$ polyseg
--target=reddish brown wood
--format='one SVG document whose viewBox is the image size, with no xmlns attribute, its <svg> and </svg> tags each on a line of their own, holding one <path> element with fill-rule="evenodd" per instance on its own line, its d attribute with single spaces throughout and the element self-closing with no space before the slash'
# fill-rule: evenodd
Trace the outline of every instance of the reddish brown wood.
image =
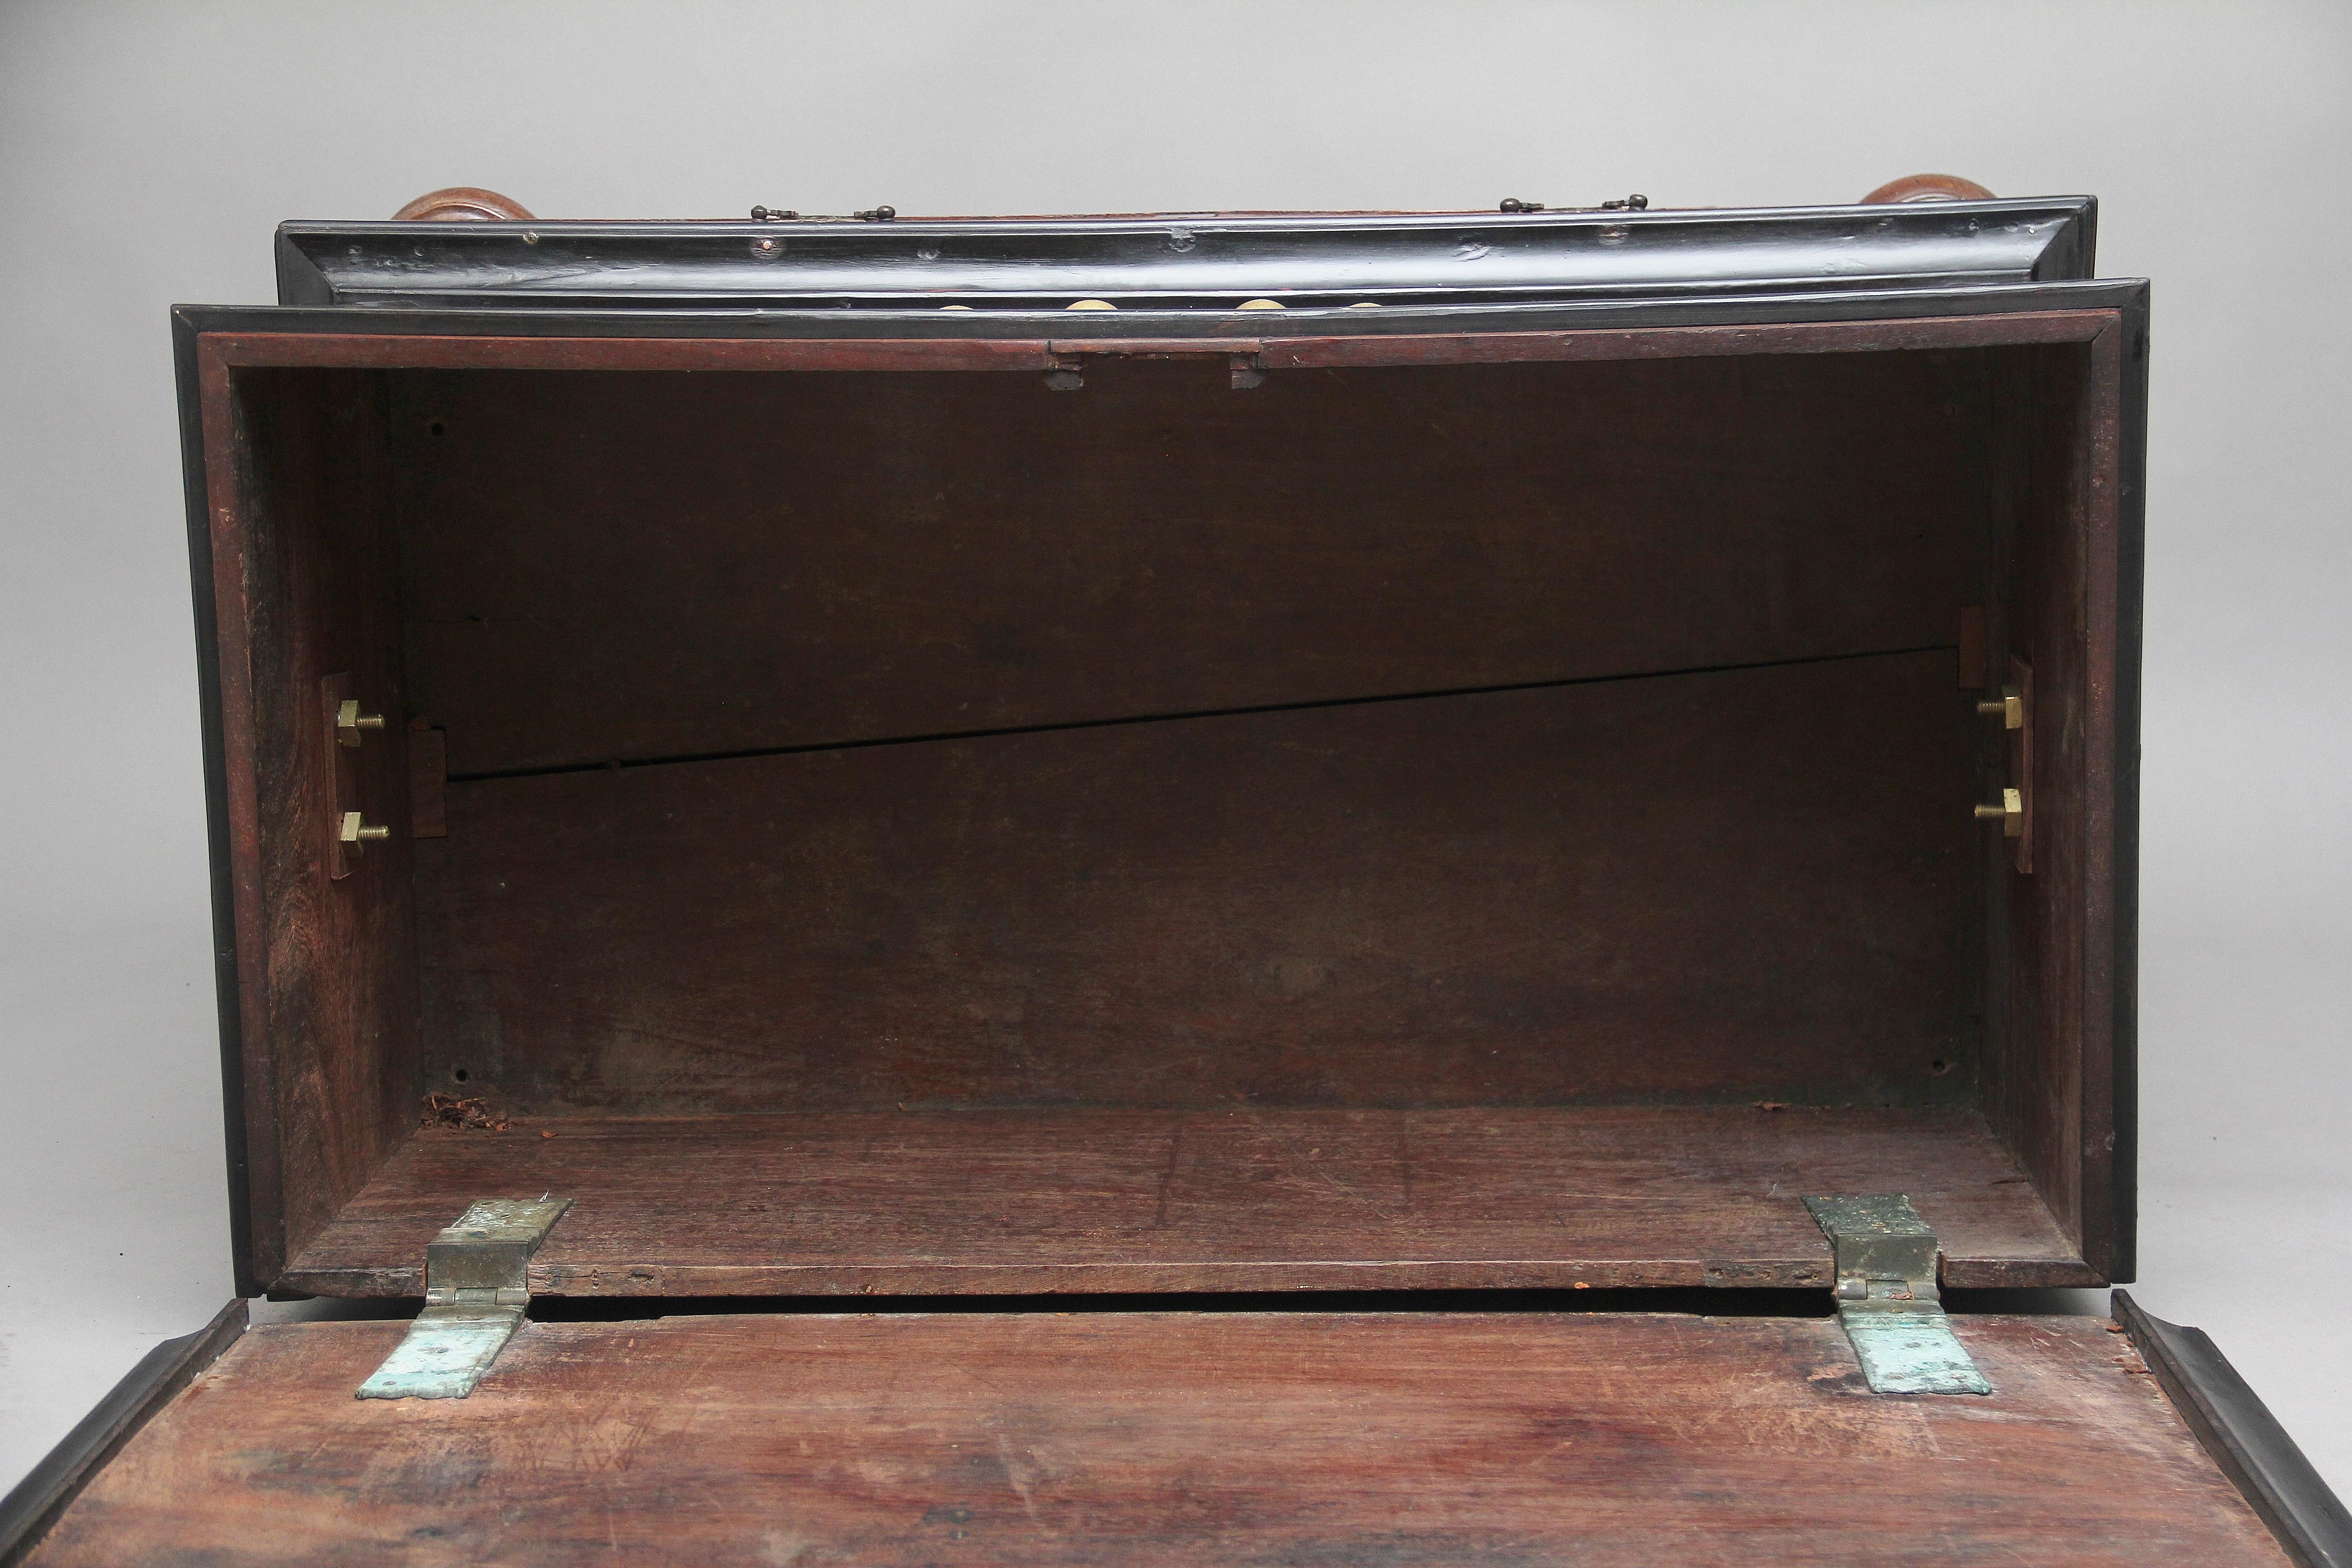
<svg viewBox="0 0 2352 1568">
<path fill-rule="evenodd" d="M 533 215 L 509 197 L 478 187 L 448 187 L 430 192 L 404 205 L 394 216 L 395 221 L 531 221 Z"/>
<path fill-rule="evenodd" d="M 1675 1100 L 1926 1104 L 1970 1093 L 1976 1026 L 1966 760 L 1977 721 L 1948 684 L 1948 652 L 1929 652 L 1660 679 L 452 784 L 448 838 L 418 846 L 431 1061 L 515 1110 L 799 1110 L 929 1106 L 1496 1105 Z"/>
<path fill-rule="evenodd" d="M 247 510 L 253 485 L 251 453 L 244 436 L 249 411 L 226 359 L 199 353 L 198 379 L 216 630 L 224 797 L 237 975 L 238 1078 L 243 1092 L 242 1143 L 247 1256 L 237 1260 L 239 1280 L 254 1285 L 276 1276 L 288 1258 L 277 1100 L 278 1079 L 268 1027 L 268 941 L 261 882 L 263 827 L 259 804 L 255 671 L 246 575 L 247 547 L 260 520 Z"/>
<path fill-rule="evenodd" d="M 1267 339 L 1260 353 L 1260 363 L 1271 369 L 1739 356 L 1761 354 L 1874 353 L 1962 348 L 2088 340 L 2116 320 L 2116 311 L 2084 310 L 1850 322 L 1479 334 L 1385 334 L 1339 337 Z"/>
<path fill-rule="evenodd" d="M 1998 647 L 2032 665 L 2035 687 L 2031 752 L 2035 836 L 2032 875 L 2015 872 L 2005 842 L 1994 838 L 1999 895 L 1989 927 L 1993 936 L 1984 1101 L 1988 1113 L 2095 1267 L 2109 1268 L 2115 1251 L 2113 1070 L 2115 637 L 2120 328 L 2079 349 L 2042 353 L 2008 365 L 1996 401 L 2012 423 L 2006 475 L 1995 483 L 2003 513 Z"/>
<path fill-rule="evenodd" d="M 1864 205 L 1962 200 L 1995 200 L 1993 193 L 1977 183 L 1951 174 L 1924 174 L 1900 177 L 1878 187 L 1861 199 Z"/>
<path fill-rule="evenodd" d="M 1983 605 L 1968 605 L 1959 610 L 1958 687 L 1965 690 L 1982 689 L 1988 683 L 1987 614 Z"/>
<path fill-rule="evenodd" d="M 1593 1568 L 1747 1568 L 1760 1563 L 2127 1568 L 2288 1563 L 2266 1530 L 2198 1445 L 2128 1344 L 2097 1319 L 1970 1318 L 1958 1332 L 1997 1390 L 1991 1397 L 1871 1395 L 1833 1319 L 1713 1319 L 1663 1315 L 957 1314 L 847 1317 L 739 1316 L 526 1325 L 469 1399 L 393 1404 L 349 1396 L 403 1332 L 393 1321 L 257 1327 L 129 1445 L 32 1559 L 37 1568 L 182 1563 L 732 1563 L 1120 1564 L 1577 1563 Z"/>
<path fill-rule="evenodd" d="M 1045 340 L 856 339 L 709 339 L 448 336 L 300 333 L 206 333 L 200 340 L 199 354 L 231 365 L 276 368 L 333 367 L 348 369 L 722 371 L 1043 371 L 1055 366 Z"/>
<path fill-rule="evenodd" d="M 1166 358 L 1254 356 L 1265 346 L 1258 338 L 1202 338 L 1156 339 L 1050 339 L 1046 347 L 1059 361 L 1082 363 L 1094 358 Z"/>
<path fill-rule="evenodd" d="M 1216 354 L 1255 351 L 1269 369 L 1697 357 L 1761 353 L 1830 353 L 1960 348 L 2087 340 L 2116 318 L 2113 310 L 2070 310 L 1857 321 L 1530 332 L 1479 332 L 1211 340 L 688 339 L 463 336 L 310 333 L 205 333 L 199 355 L 241 366 L 331 366 L 386 369 L 643 370 L 1047 370 L 1055 367 L 1056 353 L 1093 356 L 1189 354 L 1213 342 Z"/>
<path fill-rule="evenodd" d="M 2032 666 L 2013 654 L 2008 664 L 2009 683 L 2018 689 L 2024 721 L 2021 728 L 2006 735 L 2011 786 L 2020 788 L 2022 810 L 2019 834 L 2009 845 L 2012 870 L 2023 875 L 2033 871 L 2034 811 L 2035 797 L 2033 757 L 2033 681 Z"/>
<path fill-rule="evenodd" d="M 453 773 L 692 755 L 1950 645 L 1984 506 L 1981 372 L 1965 355 L 1857 354 L 1644 363 L 1471 366 L 1292 374 L 1238 395 L 1213 363 L 1111 363 L 1090 369 L 1081 395 L 984 376 L 417 375 L 400 382 L 396 428 L 407 541 L 408 668 L 416 701 L 446 729 Z"/>
<path fill-rule="evenodd" d="M 348 846 L 341 837 L 341 814 L 346 809 L 362 809 L 367 805 L 361 784 L 359 760 L 353 750 L 338 744 L 327 752 L 318 775 L 324 793 L 312 819 L 323 831 L 319 848 L 332 880 L 341 880 L 358 868 L 364 855 L 364 843 Z M 320 720 L 332 737 L 341 702 L 353 698 L 357 687 L 350 671 L 341 671 L 323 678 L 320 682 Z"/>
<path fill-rule="evenodd" d="M 533 1290 L 574 1296 L 1631 1286 L 1827 1287 L 1831 1251 L 1800 1199 L 1812 1192 L 1905 1191 L 1938 1233 L 1952 1286 L 2091 1283 L 2023 1176 L 1973 1113 L 1723 1108 L 1316 1111 L 1238 1106 L 1210 1111 L 894 1111 L 863 1115 L 524 1119 L 507 1131 L 420 1131 L 289 1269 L 288 1288 L 335 1295 L 418 1295 L 425 1244 L 474 1197 L 559 1193 L 575 1203 L 532 1264 Z"/>
<path fill-rule="evenodd" d="M 422 718 L 411 721 L 407 742 L 413 838 L 436 838 L 446 837 L 446 733 Z"/>
<path fill-rule="evenodd" d="M 206 416 L 224 460 L 213 465 L 215 540 L 247 1077 L 247 1149 L 255 1206 L 253 1269 L 264 1280 L 365 1181 L 412 1122 L 416 1066 L 413 896 L 405 843 L 399 836 L 347 862 L 337 853 L 331 818 L 341 800 L 383 823 L 406 819 L 406 767 L 397 727 L 374 734 L 356 754 L 335 744 L 328 676 L 343 675 L 369 711 L 400 710 L 394 553 L 384 517 L 388 498 L 380 385 L 364 375 L 315 372 L 208 382 Z"/>
</svg>

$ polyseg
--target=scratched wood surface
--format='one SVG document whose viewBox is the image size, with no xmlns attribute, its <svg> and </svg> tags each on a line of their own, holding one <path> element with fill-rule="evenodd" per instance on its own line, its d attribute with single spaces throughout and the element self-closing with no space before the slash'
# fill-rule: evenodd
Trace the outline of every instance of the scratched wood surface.
<svg viewBox="0 0 2352 1568">
<path fill-rule="evenodd" d="M 1943 1242 L 1948 1283 L 1980 1286 L 2093 1282 L 2022 1174 L 1974 1113 L 1682 1108 L 1674 1110 L 1317 1111 L 1237 1107 L 1216 1112 L 914 1112 L 874 1115 L 556 1119 L 491 1131 L 420 1131 L 293 1264 L 289 1287 L 335 1295 L 418 1295 L 425 1243 L 475 1197 L 556 1194 L 575 1200 L 533 1263 L 534 1290 L 583 1295 L 1611 1286 L 1827 1286 L 1830 1247 L 1799 1200 L 1807 1192 L 1906 1191 Z"/>
<path fill-rule="evenodd" d="M 301 1563 L 565 1565 L 612 1561 L 710 1564 L 1576 1564 L 1582 1568 L 1948 1565 L 2085 1568 L 2286 1564 L 2263 1527 L 2201 1450 L 2126 1342 L 2097 1319 L 1974 1318 L 1957 1330 L 1997 1392 L 1990 1397 L 1870 1394 L 1834 1320 L 1608 1315 L 1112 1314 L 690 1317 L 525 1327 L 467 1401 L 361 1402 L 351 1392 L 401 1336 L 398 1321 L 257 1328 L 128 1446 L 31 1559 L 37 1568 Z"/>
<path fill-rule="evenodd" d="M 448 837 L 417 844 L 428 1074 L 520 1111 L 885 1110 L 899 1106 L 1471 1105 L 1775 1100 L 1811 1105 L 1958 1103 L 1973 1094 L 1978 973 L 1967 754 L 1976 720 L 1940 651 L 1663 679 L 460 784 L 447 793 Z"/>
<path fill-rule="evenodd" d="M 1090 364 L 1082 392 L 1054 394 L 1037 375 L 404 373 L 394 378 L 410 701 L 446 731 L 455 775 L 1697 667 L 1948 644 L 1957 605 L 1984 599 L 1962 576 L 1983 517 L 1983 356 L 1946 352 L 1290 372 L 1236 393 L 1221 362 Z"/>
</svg>

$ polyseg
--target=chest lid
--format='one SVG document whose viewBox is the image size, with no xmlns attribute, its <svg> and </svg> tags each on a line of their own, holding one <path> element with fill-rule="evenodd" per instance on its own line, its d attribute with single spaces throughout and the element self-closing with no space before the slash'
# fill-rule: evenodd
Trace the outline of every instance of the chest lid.
<svg viewBox="0 0 2352 1568">
<path fill-rule="evenodd" d="M 2245 1391 L 2201 1338 L 2146 1319 L 2119 1299 L 2123 1321 L 1972 1315 L 1958 1330 L 1992 1392 L 1961 1398 L 1872 1394 L 1831 1318 L 1602 1311 L 718 1313 L 528 1323 L 471 1398 L 399 1403 L 351 1398 L 351 1388 L 400 1336 L 399 1322 L 311 1322 L 257 1327 L 231 1345 L 24 1544 L 36 1568 L 184 1561 L 589 1561 L 935 1563 L 1445 1562 L 1483 1557 L 1646 1564 L 1665 1541 L 1685 1563 L 2134 1564 L 2325 1563 L 2350 1540 L 2340 1510 L 2257 1405 L 2213 1424 Z"/>
</svg>

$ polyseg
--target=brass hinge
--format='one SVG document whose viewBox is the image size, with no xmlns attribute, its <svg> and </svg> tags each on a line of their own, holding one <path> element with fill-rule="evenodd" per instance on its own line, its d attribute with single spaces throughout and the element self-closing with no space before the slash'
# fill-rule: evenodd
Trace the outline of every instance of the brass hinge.
<svg viewBox="0 0 2352 1568">
<path fill-rule="evenodd" d="M 1839 1318 L 1874 1393 L 1990 1394 L 1992 1389 L 1952 1331 L 1940 1300 L 1937 1280 L 1938 1247 L 1934 1232 L 1920 1219 L 1905 1194 L 1807 1196 L 1802 1201 L 1832 1244 L 1835 1256 L 1835 1298 Z"/>
<path fill-rule="evenodd" d="M 469 1394 L 520 1324 L 529 1303 L 526 1267 L 553 1225 L 571 1205 L 570 1198 L 534 1200 L 479 1199 L 426 1246 L 425 1305 L 399 1345 L 355 1393 L 358 1398 L 461 1398 Z"/>
</svg>

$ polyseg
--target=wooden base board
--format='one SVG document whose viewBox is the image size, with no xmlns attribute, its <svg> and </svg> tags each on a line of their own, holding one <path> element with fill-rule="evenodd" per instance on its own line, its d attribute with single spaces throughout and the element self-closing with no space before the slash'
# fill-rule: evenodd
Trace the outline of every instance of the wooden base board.
<svg viewBox="0 0 2352 1568">
<path fill-rule="evenodd" d="M 555 1119 L 490 1130 L 419 1131 L 297 1257 L 280 1287 L 329 1296 L 421 1295 L 425 1244 L 475 1198 L 557 1195 L 574 1200 L 530 1268 L 537 1294 L 673 1295 L 1738 1286 L 1827 1288 L 1832 1252 L 1800 1200 L 1808 1193 L 1906 1192 L 1943 1241 L 1946 1284 L 1969 1288 L 2099 1284 L 2029 1183 L 1973 1112 L 1730 1108 L 1285 1111 L 1242 1107 L 1222 1112 L 1050 1111 Z"/>
<path fill-rule="evenodd" d="M 2286 1564 L 2289 1561 L 2170 1405 L 2130 1343 L 2100 1319 L 1988 1317 L 1958 1320 L 1958 1332 L 1996 1390 L 1990 1397 L 1872 1395 L 1834 1320 L 1616 1314 L 1030 1313 L 687 1317 L 630 1322 L 527 1324 L 473 1396 L 462 1401 L 357 1402 L 350 1393 L 401 1337 L 400 1322 L 319 1323 L 257 1328 L 124 1448 L 30 1559 L 39 1568 L 84 1565 L 652 1562 L 742 1564 L 1577 1563 L 1588 1568 L 1754 1564 Z"/>
</svg>

